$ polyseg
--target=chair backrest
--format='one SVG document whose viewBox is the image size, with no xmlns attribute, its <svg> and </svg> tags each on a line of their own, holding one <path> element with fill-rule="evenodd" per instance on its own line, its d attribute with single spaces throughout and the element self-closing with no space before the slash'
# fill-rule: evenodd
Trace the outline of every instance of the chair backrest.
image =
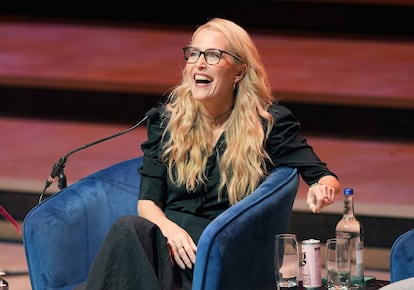
<svg viewBox="0 0 414 290">
<path fill-rule="evenodd" d="M 293 204 L 298 188 L 299 179 L 296 169 L 285 167 L 275 169 L 267 179 L 250 195 L 224 212 L 209 224 L 202 234 L 199 240 L 193 282 L 193 290 L 243 290 L 247 289 L 262 290 L 266 289 L 275 290 L 274 257 L 274 236 L 278 233 L 286 233 L 289 227 Z"/>
<path fill-rule="evenodd" d="M 137 169 L 142 161 L 142 157 L 124 161 L 90 175 L 67 187 L 46 199 L 41 203 L 33 208 L 24 219 L 23 228 L 23 240 L 32 289 L 37 290 L 46 290 L 57 289 L 62 290 L 71 289 L 86 279 L 91 264 L 104 238 L 117 217 L 128 214 L 137 214 L 136 207 L 138 198 L 140 178 Z"/>
<path fill-rule="evenodd" d="M 91 265 L 101 244 L 115 220 L 119 217 L 125 215 L 137 214 L 136 205 L 138 200 L 140 179 L 137 169 L 142 163 L 142 157 L 124 161 L 99 171 L 84 178 L 49 197 L 31 210 L 25 218 L 23 225 L 23 240 L 31 283 L 33 290 L 71 290 L 86 279 Z M 256 191 L 224 212 L 208 225 L 200 238 L 194 275 L 193 290 L 201 290 L 274 289 L 274 268 L 273 264 L 274 234 L 288 231 L 293 203 L 298 187 L 298 178 L 296 169 L 282 167 L 275 170 L 259 187 Z"/>
<path fill-rule="evenodd" d="M 390 278 L 391 282 L 399 281 L 407 278 L 414 277 L 414 229 L 412 229 L 400 235 L 394 242 L 391 248 L 390 253 Z"/>
</svg>

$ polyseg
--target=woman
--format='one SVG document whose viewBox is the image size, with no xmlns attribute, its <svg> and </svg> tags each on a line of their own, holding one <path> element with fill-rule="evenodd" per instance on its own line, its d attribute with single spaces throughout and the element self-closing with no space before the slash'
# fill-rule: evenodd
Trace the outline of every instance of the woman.
<svg viewBox="0 0 414 290">
<path fill-rule="evenodd" d="M 299 133 L 300 124 L 288 109 L 278 104 L 272 95 L 269 80 L 256 48 L 248 33 L 234 22 L 216 18 L 197 28 L 189 45 L 183 49 L 186 64 L 183 72 L 182 81 L 170 94 L 166 103 L 159 108 L 159 113 L 149 118 L 147 125 L 148 139 L 142 146 L 144 154 L 143 165 L 140 169 L 141 187 L 138 208 L 139 217 L 122 218 L 114 225 L 98 255 L 88 280 L 88 289 L 191 289 L 192 271 L 196 257 L 198 239 L 209 222 L 226 209 L 251 193 L 275 166 L 295 166 L 306 183 L 310 185 L 307 195 L 307 202 L 311 211 L 317 212 L 334 201 L 335 196 L 340 190 L 340 183 L 336 177 L 317 156 L 311 147 Z"/>
</svg>

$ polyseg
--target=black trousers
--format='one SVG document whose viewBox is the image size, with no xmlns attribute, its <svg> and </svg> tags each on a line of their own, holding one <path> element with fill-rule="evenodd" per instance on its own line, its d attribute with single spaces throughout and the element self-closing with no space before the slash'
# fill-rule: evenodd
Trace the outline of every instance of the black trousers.
<svg viewBox="0 0 414 290">
<path fill-rule="evenodd" d="M 156 225 L 144 218 L 137 216 L 126 216 L 118 219 L 113 225 L 99 250 L 90 270 L 87 281 L 86 281 L 74 289 L 79 290 L 179 290 L 191 290 L 192 274 L 192 270 L 182 270 L 172 262 L 170 257 L 166 239 Z"/>
</svg>

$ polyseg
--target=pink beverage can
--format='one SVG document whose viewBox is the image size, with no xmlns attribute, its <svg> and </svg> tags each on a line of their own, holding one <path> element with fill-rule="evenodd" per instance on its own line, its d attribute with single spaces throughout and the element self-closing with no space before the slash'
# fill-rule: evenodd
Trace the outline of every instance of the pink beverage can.
<svg viewBox="0 0 414 290">
<path fill-rule="evenodd" d="M 302 255 L 301 259 L 302 277 L 303 285 L 304 289 L 318 289 L 322 287 L 321 266 L 321 249 L 320 240 L 313 239 L 310 239 L 302 241 Z"/>
</svg>

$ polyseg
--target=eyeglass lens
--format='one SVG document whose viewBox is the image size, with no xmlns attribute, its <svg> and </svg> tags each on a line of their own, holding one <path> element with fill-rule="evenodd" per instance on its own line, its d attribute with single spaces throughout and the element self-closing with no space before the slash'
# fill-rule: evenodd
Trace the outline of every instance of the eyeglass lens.
<svg viewBox="0 0 414 290">
<path fill-rule="evenodd" d="M 201 54 L 203 54 L 205 61 L 209 64 L 217 64 L 219 63 L 221 59 L 222 53 L 220 50 L 214 49 L 208 49 L 204 51 L 199 50 L 194 48 L 184 48 L 184 57 L 186 62 L 189 63 L 193 63 L 197 62 Z"/>
</svg>

